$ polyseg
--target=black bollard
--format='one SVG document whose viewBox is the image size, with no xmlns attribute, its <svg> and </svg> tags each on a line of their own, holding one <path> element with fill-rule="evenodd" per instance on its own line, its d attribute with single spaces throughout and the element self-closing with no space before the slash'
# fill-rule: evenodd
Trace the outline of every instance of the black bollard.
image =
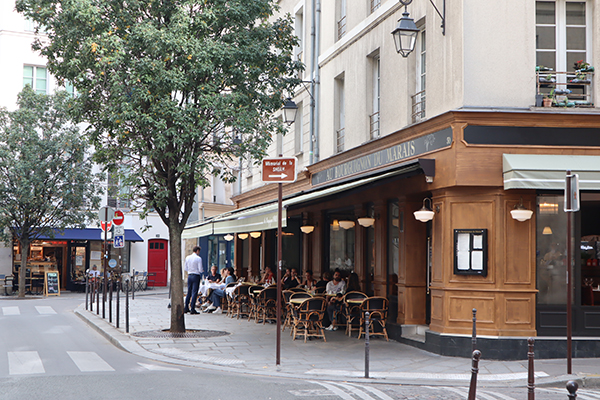
<svg viewBox="0 0 600 400">
<path fill-rule="evenodd" d="M 88 302 L 89 280 L 87 275 L 86 273 L 85 282 L 85 295 L 86 293 L 85 302 L 85 306 L 86 312 L 88 309 Z"/>
<path fill-rule="evenodd" d="M 132 296 L 132 300 L 134 300 L 135 296 L 135 269 L 132 269 L 131 278 L 131 284 Z"/>
<path fill-rule="evenodd" d="M 99 285 L 99 279 L 100 278 L 96 277 L 94 282 L 96 299 L 96 311 L 97 315 L 99 315 L 100 305 Z"/>
<path fill-rule="evenodd" d="M 366 312 L 365 315 L 365 378 L 369 378 L 369 367 L 370 349 L 370 345 L 369 326 L 370 322 L 369 320 L 370 316 L 370 312 Z"/>
<path fill-rule="evenodd" d="M 473 326 L 472 327 L 472 352 L 476 350 L 477 348 L 476 326 L 476 316 L 477 310 L 474 308 L 473 307 L 472 314 L 473 312 L 472 322 Z"/>
<path fill-rule="evenodd" d="M 528 392 L 528 400 L 535 400 L 534 368 L 534 340 L 531 336 L 528 340 L 528 386 L 527 384 Z"/>
<path fill-rule="evenodd" d="M 109 312 L 109 323 L 112 323 L 112 306 L 113 288 L 113 282 L 112 275 L 109 280 Z"/>
<path fill-rule="evenodd" d="M 119 328 L 120 314 L 120 293 L 121 279 L 120 277 L 117 281 L 116 298 L 116 328 Z"/>
<path fill-rule="evenodd" d="M 476 400 L 477 375 L 478 373 L 478 364 L 482 353 L 478 350 L 474 350 L 472 358 L 472 367 L 471 371 L 472 373 L 469 391 L 468 400 Z"/>
<path fill-rule="evenodd" d="M 129 333 L 129 288 L 130 290 L 129 284 L 129 280 L 126 280 L 126 302 L 125 317 L 126 333 Z"/>
<path fill-rule="evenodd" d="M 577 394 L 576 394 L 578 387 L 578 383 L 575 381 L 568 381 L 566 385 L 567 390 L 569 393 L 567 398 L 572 400 L 577 398 Z"/>
</svg>

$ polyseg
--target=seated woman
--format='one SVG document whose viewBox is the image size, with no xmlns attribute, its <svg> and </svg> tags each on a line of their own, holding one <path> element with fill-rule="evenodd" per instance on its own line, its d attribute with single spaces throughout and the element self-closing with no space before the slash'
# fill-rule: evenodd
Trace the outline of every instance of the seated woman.
<svg viewBox="0 0 600 400">
<path fill-rule="evenodd" d="M 224 288 L 222 289 L 214 289 L 210 295 L 208 300 L 212 305 L 208 306 L 204 312 L 209 312 L 213 311 L 214 314 L 222 314 L 221 303 L 221 299 L 225 297 L 226 293 Z M 223 270 L 224 276 L 222 283 L 224 285 L 235 282 L 235 280 L 233 272 L 233 268 L 229 267 Z"/>
<path fill-rule="evenodd" d="M 358 275 L 354 272 L 353 272 L 349 275 L 348 280 L 348 284 L 346 290 L 346 292 L 357 291 L 361 292 L 361 289 Z"/>
<path fill-rule="evenodd" d="M 288 289 L 299 286 L 300 282 L 297 273 L 297 269 L 295 268 L 290 269 L 292 270 L 287 270 L 291 272 L 290 273 L 288 277 L 287 275 L 287 279 L 283 280 L 283 285 L 284 289 Z"/>
<path fill-rule="evenodd" d="M 313 273 L 310 269 L 305 272 L 305 279 L 302 284 L 307 290 L 313 290 L 316 288 L 317 282 L 313 277 Z"/>
<path fill-rule="evenodd" d="M 316 288 L 326 288 L 327 284 L 331 281 L 332 277 L 330 272 L 328 271 L 326 271 L 322 274 L 321 279 L 321 280 L 316 283 Z"/>
<path fill-rule="evenodd" d="M 270 285 L 276 282 L 272 270 L 268 265 L 267 267 L 266 265 L 264 274 L 262 278 L 259 283 L 259 284 Z"/>
</svg>

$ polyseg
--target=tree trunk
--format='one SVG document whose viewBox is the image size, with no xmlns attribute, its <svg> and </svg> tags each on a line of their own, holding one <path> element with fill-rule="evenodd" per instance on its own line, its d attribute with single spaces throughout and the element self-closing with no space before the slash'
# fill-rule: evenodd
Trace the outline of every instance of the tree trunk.
<svg viewBox="0 0 600 400">
<path fill-rule="evenodd" d="M 19 270 L 19 280 L 18 285 L 19 283 L 18 297 L 25 297 L 26 287 L 26 279 L 27 263 L 28 257 L 30 250 L 30 242 L 27 240 L 20 240 L 21 246 L 21 266 Z"/>
<path fill-rule="evenodd" d="M 181 229 L 174 215 L 170 215 L 169 222 L 170 255 L 171 273 L 170 283 L 171 285 L 171 317 L 170 332 L 185 332 L 184 307 L 183 290 L 182 267 L 181 240 Z"/>
</svg>

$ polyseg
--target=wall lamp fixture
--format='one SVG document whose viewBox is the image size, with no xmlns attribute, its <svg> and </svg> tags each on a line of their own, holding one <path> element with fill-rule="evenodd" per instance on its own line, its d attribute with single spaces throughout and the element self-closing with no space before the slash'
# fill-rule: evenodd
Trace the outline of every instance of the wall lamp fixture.
<svg viewBox="0 0 600 400">
<path fill-rule="evenodd" d="M 228 240 L 228 242 L 233 240 L 234 238 L 235 237 L 231 234 L 229 233 L 224 236 L 224 238 L 227 242 Z"/>
<path fill-rule="evenodd" d="M 510 211 L 512 218 L 518 221 L 522 222 L 528 220 L 532 217 L 534 211 L 526 209 L 523 205 L 523 200 L 521 196 L 519 204 L 515 205 L 514 209 Z"/>
<path fill-rule="evenodd" d="M 414 49 L 419 30 L 416 25 L 413 19 L 409 17 L 409 14 L 407 10 L 407 6 L 412 3 L 412 0 L 399 0 L 400 3 L 405 6 L 405 10 L 396 28 L 392 32 L 397 52 L 406 58 Z M 441 26 L 443 35 L 445 35 L 445 0 L 442 0 L 443 4 L 441 13 L 433 1 L 434 0 L 430 0 L 435 10 L 442 20 Z"/>
<path fill-rule="evenodd" d="M 249 233 L 239 233 L 238 236 L 239 239 L 243 240 L 247 239 L 249 235 L 247 234 Z"/>
<path fill-rule="evenodd" d="M 414 212 L 414 215 L 416 219 L 422 222 L 427 222 L 433 219 L 434 215 L 434 211 L 430 209 L 432 205 L 432 200 L 429 198 L 424 198 L 423 201 L 423 207 L 419 210 Z M 426 201 L 429 201 L 429 208 L 426 207 Z"/>
</svg>

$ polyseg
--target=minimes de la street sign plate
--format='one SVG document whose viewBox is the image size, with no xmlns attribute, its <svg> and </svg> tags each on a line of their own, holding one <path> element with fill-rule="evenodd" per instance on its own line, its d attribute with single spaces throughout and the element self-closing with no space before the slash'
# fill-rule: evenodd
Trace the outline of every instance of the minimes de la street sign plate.
<svg viewBox="0 0 600 400">
<path fill-rule="evenodd" d="M 297 159 L 294 157 L 278 157 L 276 158 L 266 158 L 262 160 L 262 181 L 266 183 L 288 183 L 295 182 L 296 178 L 296 171 Z"/>
</svg>

